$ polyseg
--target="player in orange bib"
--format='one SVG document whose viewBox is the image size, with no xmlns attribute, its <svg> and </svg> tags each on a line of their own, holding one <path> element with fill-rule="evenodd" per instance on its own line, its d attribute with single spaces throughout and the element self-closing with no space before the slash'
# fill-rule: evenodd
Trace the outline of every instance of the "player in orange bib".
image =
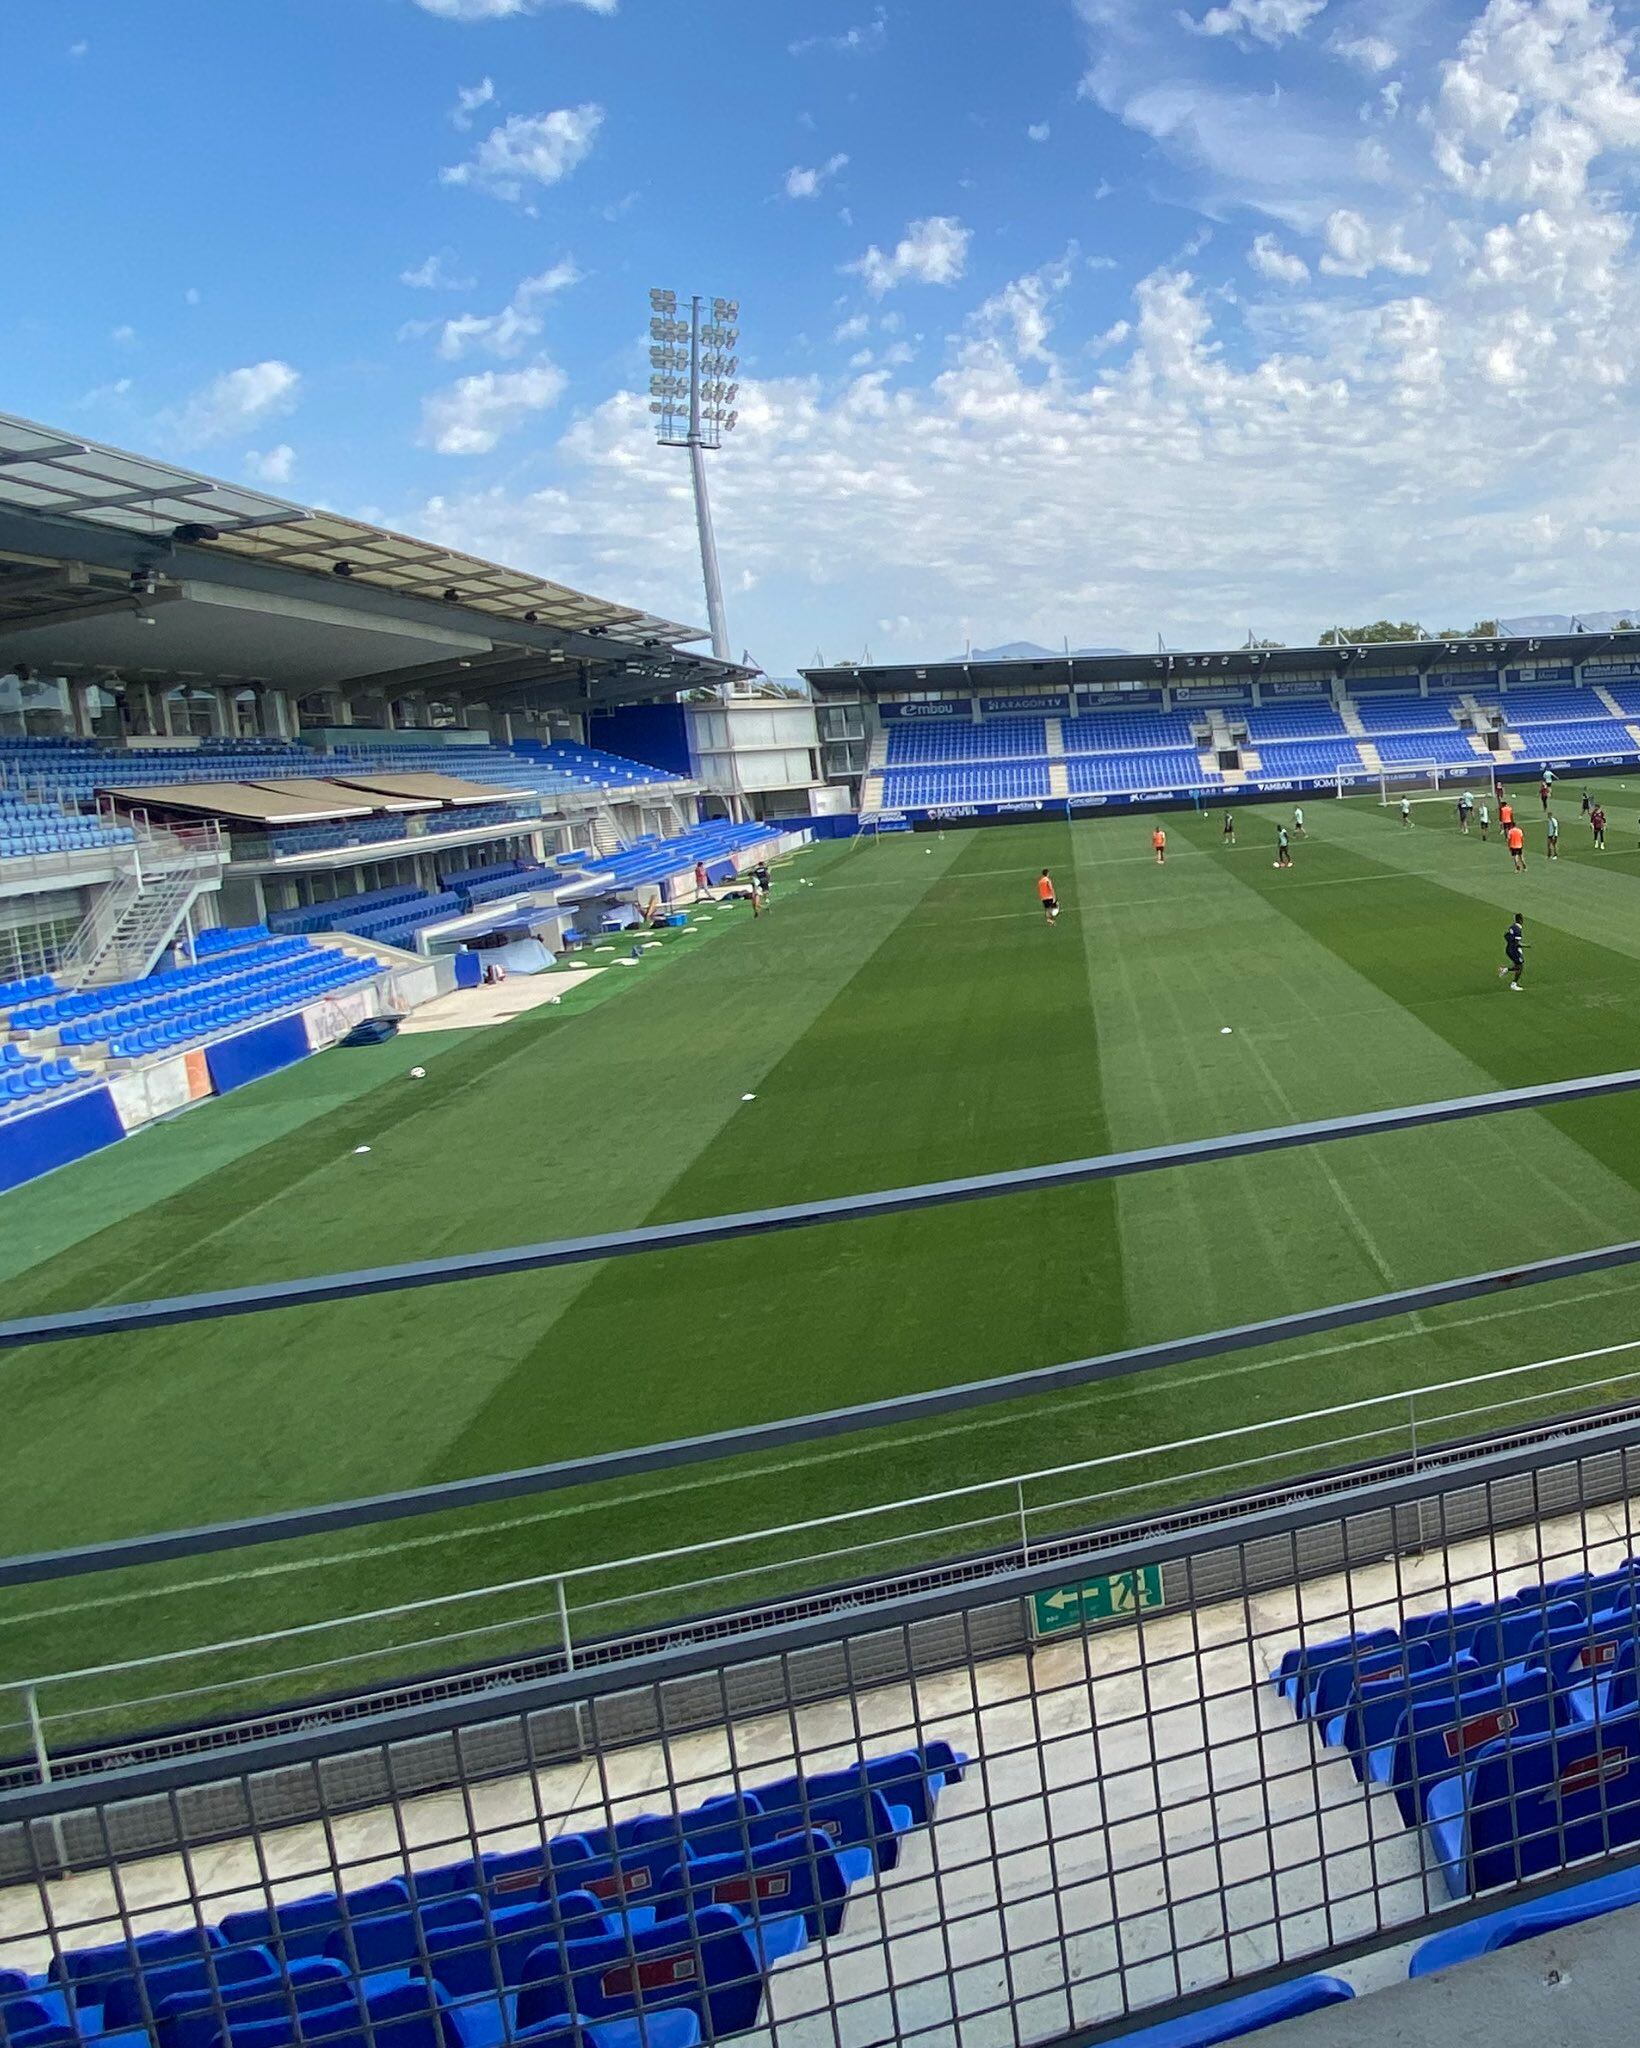
<svg viewBox="0 0 1640 2048">
<path fill-rule="evenodd" d="M 1051 926 L 1057 919 L 1059 908 L 1053 882 L 1049 871 L 1045 868 L 1040 875 L 1037 887 L 1037 892 L 1045 914 L 1046 922 Z"/>
<path fill-rule="evenodd" d="M 1167 844 L 1165 831 L 1159 826 L 1153 831 L 1152 842 L 1158 866 L 1164 864 Z"/>
<path fill-rule="evenodd" d="M 1525 835 L 1523 829 L 1517 824 L 1513 824 L 1507 829 L 1506 840 L 1516 871 L 1523 871 L 1526 864 L 1524 850 Z"/>
</svg>

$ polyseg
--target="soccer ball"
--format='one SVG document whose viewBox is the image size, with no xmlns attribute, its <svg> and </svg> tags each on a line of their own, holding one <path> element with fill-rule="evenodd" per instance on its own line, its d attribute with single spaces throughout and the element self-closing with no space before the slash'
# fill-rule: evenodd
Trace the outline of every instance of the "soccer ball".
<svg viewBox="0 0 1640 2048">
<path fill-rule="evenodd" d="M 426 1068 L 419 1066 L 411 1068 L 409 1078 L 419 1079 L 426 1078 Z"/>
</svg>

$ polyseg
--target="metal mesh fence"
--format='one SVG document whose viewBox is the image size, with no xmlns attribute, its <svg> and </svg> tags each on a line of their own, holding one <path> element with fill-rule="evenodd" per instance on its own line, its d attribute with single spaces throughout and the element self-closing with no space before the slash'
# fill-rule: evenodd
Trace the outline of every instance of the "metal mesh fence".
<svg viewBox="0 0 1640 2048">
<path fill-rule="evenodd" d="M 980 1585 L 942 1585 L 712 1643 L 672 1644 L 617 1669 L 591 1668 L 248 1745 L 0 1794 L 0 1999 L 8 2048 L 145 2036 L 164 2048 L 261 2048 L 392 2035 L 392 2048 L 474 2048 L 571 2030 L 605 2048 L 756 2036 L 812 2048 L 888 2043 L 993 2048 L 1152 2020 L 1188 2001 L 1354 1962 L 1363 1983 L 1405 1966 L 1384 1956 L 1443 1922 L 1586 1876 L 1640 1842 L 1640 1731 L 1631 1555 L 1640 1427 L 1625 1421 L 1548 1448 L 1511 1446 L 1463 1467 L 1238 1508 L 1220 1523 L 1115 1543 L 1067 1579 L 1052 1559 Z"/>
</svg>

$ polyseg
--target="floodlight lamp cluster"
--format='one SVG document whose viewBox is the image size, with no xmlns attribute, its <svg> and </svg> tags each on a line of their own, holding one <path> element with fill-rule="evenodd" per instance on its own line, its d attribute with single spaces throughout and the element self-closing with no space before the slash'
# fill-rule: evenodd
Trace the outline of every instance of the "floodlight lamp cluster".
<svg viewBox="0 0 1640 2048">
<path fill-rule="evenodd" d="M 659 288 L 650 290 L 650 412 L 656 417 L 658 438 L 664 444 L 717 448 L 738 423 L 737 355 L 739 302 L 720 298 L 691 301 L 688 317 L 680 317 L 677 294 Z"/>
</svg>

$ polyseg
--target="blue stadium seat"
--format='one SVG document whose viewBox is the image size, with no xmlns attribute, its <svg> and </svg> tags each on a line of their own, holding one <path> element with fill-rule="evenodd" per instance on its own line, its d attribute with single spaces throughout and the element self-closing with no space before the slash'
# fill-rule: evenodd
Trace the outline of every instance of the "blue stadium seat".
<svg viewBox="0 0 1640 2048">
<path fill-rule="evenodd" d="M 818 1831 L 806 1836 L 785 1836 L 751 1848 L 708 1856 L 675 1867 L 664 1876 L 659 1889 L 665 1901 L 678 1894 L 690 1902 L 676 1910 L 686 1914 L 706 1904 L 729 1906 L 750 1920 L 765 1965 L 800 1949 L 806 1942 L 841 1932 L 850 1882 L 828 1836 Z"/>
<path fill-rule="evenodd" d="M 251 1950 L 223 1952 L 265 1957 L 272 1970 L 271 1978 L 251 1976 L 229 1987 L 219 1975 L 214 1990 L 193 1987 L 168 1993 L 153 2009 L 159 2048 L 216 2048 L 224 2015 L 231 2023 L 283 2019 L 288 2015 L 332 2007 L 352 1995 L 352 1982 L 344 1965 L 325 1958 L 302 1958 L 281 1968 L 269 1950 Z"/>
<path fill-rule="evenodd" d="M 1397 1630 L 1381 1628 L 1356 1635 L 1332 1638 L 1318 1644 L 1300 1644 L 1284 1652 L 1272 1681 L 1278 1692 L 1290 1702 L 1301 1719 L 1308 1716 L 1315 1687 L 1323 1670 L 1334 1662 L 1348 1662 L 1368 1652 L 1393 1647 L 1401 1641 Z"/>
<path fill-rule="evenodd" d="M 1450 1966 L 1640 1903 L 1640 1868 L 1630 1868 L 1562 1889 L 1547 1898 L 1507 1908 L 1436 1935 L 1419 1946 L 1409 1964 L 1408 1977 L 1423 1977 Z"/>
<path fill-rule="evenodd" d="M 116 1988 L 161 1965 L 197 1960 L 224 1946 L 224 1936 L 214 1928 L 160 1930 L 136 1937 L 133 1941 L 108 1944 L 89 1949 L 64 1951 L 53 1957 L 48 1974 L 50 1981 L 66 1986 L 75 2011 L 83 2020 L 98 2014 Z"/>
<path fill-rule="evenodd" d="M 417 1907 L 351 1918 L 326 1937 L 323 1955 L 343 1964 L 349 1971 L 363 1977 L 410 1970 L 423 1959 L 426 1933 L 438 1928 L 465 1927 L 479 1933 L 485 1922 L 485 1906 L 476 1894 L 453 1893 L 443 1898 L 421 1901 Z"/>
<path fill-rule="evenodd" d="M 1393 1677 L 1364 1678 L 1343 1713 L 1339 1740 L 1348 1752 L 1355 1775 L 1365 1783 L 1387 1783 L 1392 1770 L 1398 1729 L 1415 1705 L 1436 1701 L 1459 1713 L 1467 1696 L 1486 1691 L 1492 1684 L 1491 1675 L 1481 1670 L 1470 1657 L 1461 1654 L 1450 1662 L 1433 1664 L 1420 1673 L 1404 1672 Z"/>
<path fill-rule="evenodd" d="M 108 1990 L 102 2006 L 102 2031 L 146 2026 L 149 2014 L 156 2019 L 172 1999 L 186 2002 L 193 2009 L 210 2009 L 213 1993 L 229 2004 L 242 1995 L 265 1993 L 281 1981 L 279 1966 L 270 1951 L 264 1948 L 230 1948 L 213 1949 L 199 1956 L 160 1965 L 113 1981 Z"/>
<path fill-rule="evenodd" d="M 1333 1976 L 1315 1975 L 1264 1991 L 1225 2001 L 1201 2012 L 1130 2032 L 1121 2037 L 1125 2048 L 1205 2048 L 1256 2033 L 1279 2022 L 1354 1999 L 1354 1991 L 1348 1984 Z"/>
<path fill-rule="evenodd" d="M 757 1950 L 739 1913 L 725 1906 L 706 1906 L 690 1917 L 661 1921 L 645 1929 L 630 1928 L 535 1949 L 525 1962 L 517 1998 L 517 2023 L 521 2029 L 578 2011 L 595 2021 L 682 2006 L 692 2011 L 708 2034 L 720 2037 L 750 2028 L 758 2022 L 764 1991 L 764 1973 Z"/>
<path fill-rule="evenodd" d="M 403 1880 L 393 1879 L 348 1893 L 328 1892 L 226 1915 L 221 1922 L 221 1938 L 229 1944 L 269 1945 L 288 1959 L 324 1954 L 329 1936 L 355 1921 L 409 1907 L 409 1894 Z"/>
<path fill-rule="evenodd" d="M 1397 1727 L 1387 1782 L 1406 1826 L 1419 1827 L 1427 1817 L 1427 1798 L 1434 1785 L 1463 1771 L 1480 1751 L 1501 1739 L 1527 1739 L 1547 1732 L 1557 1719 L 1566 1718 L 1555 1702 L 1546 1671 L 1538 1669 L 1466 1690 L 1457 1702 L 1437 1697 L 1415 1702 Z"/>
<path fill-rule="evenodd" d="M 1426 1804 L 1431 1851 L 1456 1899 L 1640 1841 L 1640 1714 L 1631 1711 L 1586 1727 L 1557 1727 L 1524 1739 L 1508 1737 L 1481 1750 L 1466 1771 L 1433 1787 Z"/>
<path fill-rule="evenodd" d="M 245 2021 L 232 2019 L 223 2039 L 223 2048 L 308 2048 L 308 2044 L 323 2044 L 323 2048 L 464 2048 L 456 2021 L 424 1981 L 365 1990 L 362 1999 L 356 1994 L 343 2002 L 274 2018 Z"/>
</svg>

